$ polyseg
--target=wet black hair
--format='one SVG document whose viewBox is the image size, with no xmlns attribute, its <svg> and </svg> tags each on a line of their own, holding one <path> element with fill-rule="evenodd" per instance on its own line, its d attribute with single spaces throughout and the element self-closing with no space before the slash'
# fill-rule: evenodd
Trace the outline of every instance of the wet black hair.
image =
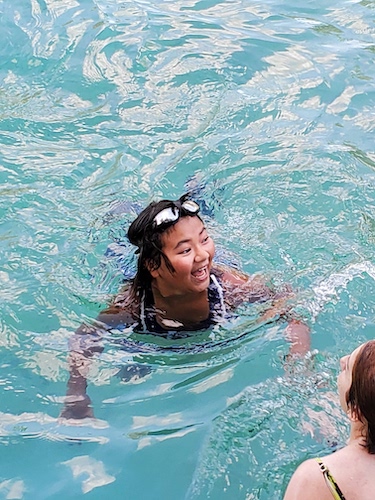
<svg viewBox="0 0 375 500">
<path fill-rule="evenodd" d="M 138 216 L 130 225 L 127 235 L 130 242 L 138 248 L 136 252 L 138 255 L 137 272 L 133 280 L 131 287 L 131 295 L 133 299 L 137 298 L 142 290 L 150 288 L 152 279 L 150 271 L 159 268 L 163 259 L 169 271 L 174 274 L 175 270 L 169 260 L 162 250 L 162 234 L 166 232 L 177 223 L 181 217 L 190 216 L 199 216 L 197 212 L 193 213 L 184 209 L 182 203 L 190 199 L 189 193 L 182 195 L 178 200 L 164 200 L 151 202 Z M 179 216 L 176 220 L 164 223 L 156 226 L 154 222 L 155 217 L 163 210 L 168 208 L 178 208 L 179 212 Z"/>
</svg>

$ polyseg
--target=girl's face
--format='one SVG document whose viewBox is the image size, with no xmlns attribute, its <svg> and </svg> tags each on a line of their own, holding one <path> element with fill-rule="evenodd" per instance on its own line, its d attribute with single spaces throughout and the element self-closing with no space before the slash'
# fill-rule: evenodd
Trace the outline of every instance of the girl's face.
<svg viewBox="0 0 375 500">
<path fill-rule="evenodd" d="M 352 382 L 352 372 L 355 361 L 358 355 L 364 344 L 362 344 L 354 350 L 351 354 L 343 356 L 340 360 L 340 372 L 337 379 L 338 389 L 340 400 L 341 406 L 346 413 L 348 409 L 346 401 L 346 396 L 351 386 Z"/>
<path fill-rule="evenodd" d="M 172 273 L 168 270 L 163 258 L 158 269 L 150 271 L 161 294 L 165 297 L 173 295 L 183 295 L 189 293 L 198 293 L 207 289 L 209 285 L 212 262 L 215 251 L 214 242 L 208 234 L 206 229 L 201 220 L 195 216 L 186 216 L 180 218 L 176 224 L 163 234 L 161 238 L 163 251 L 170 261 L 176 272 Z"/>
</svg>

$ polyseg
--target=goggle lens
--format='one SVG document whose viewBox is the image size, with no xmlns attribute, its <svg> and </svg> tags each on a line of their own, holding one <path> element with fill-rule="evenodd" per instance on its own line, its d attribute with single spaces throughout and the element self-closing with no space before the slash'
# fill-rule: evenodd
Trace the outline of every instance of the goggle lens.
<svg viewBox="0 0 375 500">
<path fill-rule="evenodd" d="M 166 224 L 174 222 L 179 219 L 180 215 L 180 211 L 178 206 L 174 206 L 166 208 L 162 210 L 154 217 L 153 222 L 154 227 L 158 227 L 163 224 Z M 181 208 L 188 213 L 193 215 L 199 212 L 200 208 L 198 204 L 192 200 L 186 200 L 181 204 Z"/>
</svg>

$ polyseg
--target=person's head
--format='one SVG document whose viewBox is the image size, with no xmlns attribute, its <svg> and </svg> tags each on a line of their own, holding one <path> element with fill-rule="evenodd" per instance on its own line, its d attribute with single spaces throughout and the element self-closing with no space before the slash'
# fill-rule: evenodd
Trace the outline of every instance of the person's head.
<svg viewBox="0 0 375 500">
<path fill-rule="evenodd" d="M 371 340 L 363 344 L 357 348 L 349 355 L 343 357 L 340 361 L 341 371 L 338 377 L 338 384 L 341 404 L 344 410 L 348 412 L 353 420 L 361 422 L 365 430 L 365 446 L 370 454 L 375 454 L 375 340 Z"/>
<path fill-rule="evenodd" d="M 153 202 L 144 209 L 129 227 L 128 238 L 131 243 L 138 247 L 138 266 L 133 285 L 133 293 L 138 293 L 142 290 L 149 287 L 153 279 L 161 281 L 170 280 L 171 287 L 186 286 L 182 281 L 184 277 L 180 270 L 189 266 L 192 280 L 206 282 L 198 272 L 200 263 L 206 265 L 209 272 L 214 252 L 214 244 L 207 234 L 202 220 L 199 215 L 199 205 L 190 199 L 188 195 L 184 195 L 176 201 L 168 200 L 162 200 L 158 202 Z"/>
</svg>

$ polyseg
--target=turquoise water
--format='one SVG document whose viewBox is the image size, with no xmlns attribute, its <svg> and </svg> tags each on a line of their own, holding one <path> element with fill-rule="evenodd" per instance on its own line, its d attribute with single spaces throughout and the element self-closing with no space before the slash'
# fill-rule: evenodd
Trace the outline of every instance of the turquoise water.
<svg viewBox="0 0 375 500">
<path fill-rule="evenodd" d="M 347 431 L 346 420 L 336 405 L 335 386 L 339 357 L 374 335 L 375 152 L 374 147 L 375 1 L 259 2 L 203 0 L 143 0 L 139 1 L 89 0 L 1 0 L 0 5 L 1 52 L 0 81 L 0 298 L 1 394 L 0 417 L 0 498 L 27 499 L 105 498 L 122 499 L 280 499 L 296 464 L 308 457 L 328 452 L 334 443 L 343 444 Z M 104 257 L 107 246 L 121 240 L 134 212 L 119 208 L 146 204 L 155 197 L 180 197 L 191 179 L 201 182 L 203 195 L 214 216 L 206 219 L 218 247 L 249 273 L 261 271 L 278 283 L 290 282 L 299 292 L 295 308 L 306 317 L 312 327 L 312 357 L 290 368 L 283 366 L 288 349 L 281 322 L 254 328 L 255 309 L 245 308 L 237 319 L 221 328 L 157 349 L 153 338 L 133 356 L 139 363 L 153 367 L 150 375 L 126 384 L 115 375 L 129 357 L 116 343 L 117 333 L 107 339 L 104 353 L 90 367 L 89 390 L 97 420 L 75 425 L 59 421 L 68 373 L 67 366 L 68 338 L 82 321 L 93 319 L 121 284 L 121 273 L 114 260 Z"/>
</svg>

